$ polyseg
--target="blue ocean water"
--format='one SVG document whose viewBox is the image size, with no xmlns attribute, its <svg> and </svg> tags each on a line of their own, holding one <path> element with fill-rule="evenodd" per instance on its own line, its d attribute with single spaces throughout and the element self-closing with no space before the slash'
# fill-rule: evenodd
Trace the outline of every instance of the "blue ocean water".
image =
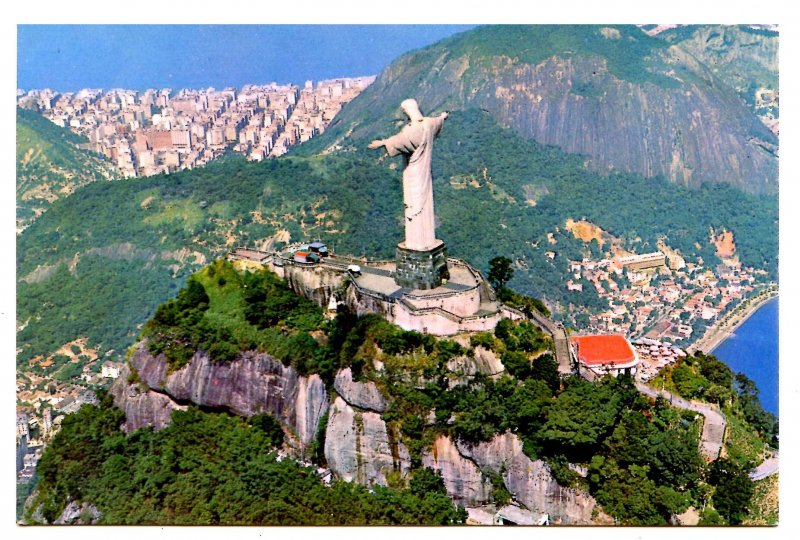
<svg viewBox="0 0 800 540">
<path fill-rule="evenodd" d="M 711 352 L 726 364 L 735 372 L 741 372 L 756 383 L 760 391 L 759 396 L 764 409 L 777 415 L 778 411 L 779 349 L 778 333 L 779 305 L 777 297 L 762 306 L 729 337 Z"/>
</svg>

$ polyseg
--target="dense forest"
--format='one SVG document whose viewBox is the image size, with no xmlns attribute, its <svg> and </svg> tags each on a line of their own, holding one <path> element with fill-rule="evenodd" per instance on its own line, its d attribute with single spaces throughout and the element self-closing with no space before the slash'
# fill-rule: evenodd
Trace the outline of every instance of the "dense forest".
<svg viewBox="0 0 800 540">
<path fill-rule="evenodd" d="M 88 185 L 54 205 L 18 238 L 17 261 L 18 275 L 27 279 L 18 283 L 18 321 L 30 321 L 20 339 L 19 363 L 87 333 L 106 348 L 121 351 L 131 344 L 132 336 L 121 333 L 115 320 L 106 316 L 122 305 L 131 329 L 144 322 L 202 260 L 218 256 L 234 245 L 256 245 L 283 229 L 295 240 L 322 239 L 340 253 L 390 258 L 403 232 L 399 220 L 401 206 L 400 159 L 386 160 L 365 149 L 367 141 L 353 141 L 357 150 L 316 157 L 314 139 L 294 156 L 255 164 L 234 156 L 210 164 L 204 168 L 171 175 Z M 517 270 L 510 285 L 518 291 L 544 299 L 557 318 L 571 319 L 570 304 L 578 301 L 592 309 L 598 299 L 589 288 L 577 298 L 568 294 L 564 285 L 569 260 L 603 253 L 573 237 L 564 227 L 566 218 L 587 219 L 624 241 L 624 248 L 637 252 L 653 251 L 660 238 L 691 260 L 700 256 L 708 267 L 717 261 L 708 231 L 731 229 L 743 264 L 766 269 L 774 280 L 777 272 L 777 198 L 745 194 L 731 187 L 682 188 L 663 180 L 618 173 L 603 175 L 585 169 L 581 158 L 521 138 L 497 124 L 481 110 L 453 112 L 437 143 L 434 165 L 438 236 L 446 241 L 450 254 L 485 269 L 490 259 L 501 254 L 513 260 Z M 67 313 L 85 313 L 88 298 L 93 299 L 92 331 L 77 335 L 79 324 L 41 307 L 41 296 L 46 290 L 52 304 Z M 113 274 L 114 298 L 93 292 Z M 48 273 L 44 269 L 73 264 L 78 253 L 77 267 Z M 552 261 L 543 254 L 552 250 L 558 255 Z"/>
<path fill-rule="evenodd" d="M 297 295 L 276 275 L 266 271 L 239 274 L 228 260 L 220 259 L 189 278 L 187 285 L 177 296 L 158 307 L 152 319 L 145 324 L 141 336 L 148 339 L 149 351 L 155 355 L 165 353 L 170 371 L 179 369 L 188 362 L 197 350 L 206 350 L 214 361 L 223 362 L 232 361 L 241 350 L 261 350 L 294 367 L 302 374 L 313 372 L 324 374 L 332 382 L 332 365 L 325 364 L 320 354 L 321 349 L 309 332 L 322 329 L 324 321 L 321 308 L 309 300 Z"/>
<path fill-rule="evenodd" d="M 649 36 L 633 25 L 602 26 L 598 25 L 505 25 L 501 33 L 491 27 L 480 27 L 470 32 L 451 37 L 431 48 L 446 47 L 454 57 L 468 53 L 475 57 L 513 57 L 526 64 L 536 65 L 555 55 L 579 56 L 584 55 L 598 55 L 606 60 L 608 70 L 618 78 L 636 83 L 648 82 L 656 85 L 674 87 L 678 85 L 677 80 L 652 72 L 647 63 L 661 49 L 666 48 L 667 44 L 660 40 Z M 624 40 L 625 46 L 619 46 L 618 40 Z M 615 38 L 609 39 L 609 32 Z"/>
<path fill-rule="evenodd" d="M 17 356 L 18 366 L 27 365 L 27 360 L 38 356 L 45 357 L 78 336 L 86 336 L 92 344 L 106 343 L 106 350 L 115 350 L 121 356 L 137 334 L 137 325 L 141 324 L 141 314 L 153 310 L 153 297 L 164 299 L 178 291 L 178 285 L 165 278 L 162 272 L 143 261 L 114 260 L 94 255 L 82 258 L 72 274 L 65 263 L 58 265 L 48 279 L 32 283 L 19 282 L 17 293 L 17 319 L 26 326 L 17 333 L 17 342 L 24 345 L 24 351 Z M 35 320 L 39 313 L 48 313 L 43 321 Z M 35 365 L 31 369 L 38 372 L 42 369 Z"/>
<path fill-rule="evenodd" d="M 664 388 L 686 398 L 704 401 L 718 405 L 728 418 L 730 435 L 741 440 L 729 452 L 730 457 L 743 467 L 753 467 L 760 456 L 760 439 L 777 448 L 779 443 L 778 418 L 773 414 L 764 410 L 758 398 L 759 391 L 755 383 L 742 373 L 734 373 L 726 364 L 715 357 L 698 351 L 692 356 L 688 356 L 661 370 L 656 378 L 652 380 L 652 385 Z M 756 430 L 758 437 L 748 432 L 748 428 Z"/>
<path fill-rule="evenodd" d="M 467 513 L 461 508 L 455 507 L 445 493 L 442 479 L 429 469 L 417 470 L 402 490 L 376 486 L 370 489 L 353 483 L 334 481 L 328 487 L 321 481 L 313 467 L 305 467 L 290 459 L 278 459 L 275 449 L 282 443 L 283 433 L 273 417 L 262 415 L 245 419 L 222 413 L 206 413 L 193 409 L 173 412 L 172 425 L 158 432 L 143 428 L 128 436 L 119 430 L 122 414 L 105 395 L 99 405 L 87 405 L 65 419 L 62 429 L 48 447 L 38 466 L 39 479 L 38 494 L 27 517 L 30 522 L 54 522 L 68 500 L 91 501 L 100 515 L 87 508 L 80 515 L 79 522 L 118 525 L 444 525 L 464 523 Z"/>
<path fill-rule="evenodd" d="M 411 477 L 393 479 L 392 488 L 367 495 L 362 488 L 340 484 L 325 489 L 310 471 L 247 449 L 279 445 L 280 430 L 272 419 L 245 420 L 193 410 L 174 413 L 173 424 L 159 433 L 140 429 L 126 438 L 118 429 L 122 414 L 109 405 L 86 407 L 68 420 L 41 460 L 38 503 L 44 504 L 41 517 L 52 522 L 68 499 L 93 503 L 102 513 L 101 523 L 249 523 L 446 523 L 463 521 L 463 514 L 435 497 L 442 495 L 441 480 L 422 469 L 421 454 L 442 434 L 473 444 L 510 430 L 518 435 L 529 458 L 546 460 L 559 483 L 587 490 L 620 524 L 661 525 L 690 506 L 705 508 L 701 521 L 706 524 L 739 523 L 746 517 L 753 487 L 746 473 L 759 458 L 730 447 L 727 458 L 707 465 L 698 451 L 702 417 L 641 396 L 628 376 L 591 382 L 575 377 L 560 380 L 549 337 L 532 323 L 503 321 L 493 331 L 473 334 L 468 348 L 456 342 L 401 329 L 374 314 L 358 317 L 344 309 L 327 322 L 318 307 L 292 293 L 277 277 L 266 271 L 238 273 L 230 262 L 221 259 L 192 276 L 176 298 L 161 305 L 142 331 L 152 352 L 166 354 L 172 370 L 181 366 L 198 350 L 204 350 L 217 362 L 234 362 L 239 350 L 256 349 L 268 352 L 302 373 L 319 373 L 331 390 L 336 370 L 349 367 L 357 380 L 373 382 L 390 403 L 383 420 L 399 433 L 411 456 Z M 689 397 L 721 398 L 727 411 L 750 436 L 751 451 L 777 442 L 750 384 L 711 356 L 700 355 L 684 360 L 710 383 L 705 394 L 691 394 L 696 385 L 672 373 L 671 384 Z M 500 357 L 506 370 L 500 377 L 459 374 L 451 360 L 473 356 L 478 346 Z M 500 505 L 511 499 L 497 479 L 492 497 Z M 311 517 L 307 509 L 334 504 L 324 517 Z M 403 511 L 388 518 L 384 505 L 399 504 Z M 414 486 L 417 481 L 429 485 L 428 500 Z M 584 478 L 568 465 L 582 464 L 588 472 Z M 278 503 L 290 506 L 281 512 L 268 510 Z M 355 504 L 350 519 L 338 513 Z M 313 453 L 324 463 L 319 440 Z M 305 492 L 292 502 L 284 493 Z M 251 480 L 267 488 L 248 490 Z M 201 492 L 190 498 L 190 485 Z M 335 506 L 340 495 L 347 504 Z"/>
</svg>

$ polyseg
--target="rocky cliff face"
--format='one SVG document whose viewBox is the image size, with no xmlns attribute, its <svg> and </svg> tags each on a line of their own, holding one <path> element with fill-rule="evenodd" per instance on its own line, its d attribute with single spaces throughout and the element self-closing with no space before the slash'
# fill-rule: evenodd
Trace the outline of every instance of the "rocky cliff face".
<svg viewBox="0 0 800 540">
<path fill-rule="evenodd" d="M 494 437 L 491 441 L 470 445 L 459 442 L 454 443 L 448 436 L 439 436 L 430 451 L 424 453 L 422 459 L 425 466 L 441 472 L 449 495 L 457 502 L 466 506 L 479 506 L 491 502 L 490 497 L 492 485 L 485 472 L 500 476 L 506 488 L 516 500 L 533 512 L 550 514 L 551 522 L 565 524 L 590 524 L 596 503 L 592 497 L 584 492 L 560 486 L 553 477 L 547 464 L 540 460 L 533 461 L 522 452 L 522 444 L 517 436 L 509 432 Z"/>
<path fill-rule="evenodd" d="M 590 156 L 587 165 L 598 170 L 620 169 L 650 176 L 662 175 L 681 185 L 698 186 L 702 183 L 730 182 L 752 191 L 776 191 L 777 159 L 765 145 L 774 141 L 772 135 L 747 108 L 733 91 L 710 77 L 683 81 L 673 89 L 649 84 L 641 85 L 618 79 L 608 72 L 603 61 L 595 58 L 553 58 L 537 66 L 515 66 L 501 71 L 494 78 L 494 94 L 481 93 L 475 99 L 476 104 L 491 111 L 505 125 L 542 143 L 558 146 L 565 151 Z M 676 50 L 675 58 L 683 56 Z"/>
<path fill-rule="evenodd" d="M 126 425 L 130 430 L 146 425 L 164 426 L 169 414 L 165 411 L 172 406 L 164 398 L 177 403 L 194 403 L 202 406 L 227 410 L 239 415 L 246 416 L 269 412 L 295 433 L 303 445 L 307 445 L 314 439 L 321 418 L 329 408 L 329 396 L 321 379 L 315 374 L 308 377 L 299 376 L 291 367 L 284 366 L 278 361 L 263 353 L 245 352 L 236 361 L 226 364 L 213 364 L 205 353 L 197 353 L 188 365 L 177 371 L 167 375 L 167 363 L 162 354 L 155 358 L 148 352 L 145 342 L 140 342 L 129 362 L 149 391 L 144 394 L 132 395 L 121 376 L 113 389 L 116 404 L 131 414 Z"/>
<path fill-rule="evenodd" d="M 430 451 L 423 453 L 422 460 L 423 466 L 431 468 L 441 473 L 448 493 L 455 502 L 467 506 L 476 506 L 484 504 L 489 501 L 492 485 L 488 478 L 484 476 L 476 463 L 462 455 L 453 441 L 448 436 L 439 436 Z"/>
<path fill-rule="evenodd" d="M 115 402 L 126 414 L 125 430 L 130 431 L 146 426 L 162 428 L 169 424 L 171 411 L 187 403 L 226 410 L 244 416 L 262 413 L 272 414 L 293 432 L 305 447 L 314 440 L 322 415 L 329 414 L 326 430 L 325 456 L 331 469 L 337 477 L 367 485 L 375 484 L 386 485 L 386 474 L 395 471 L 405 474 L 410 470 L 409 453 L 396 434 L 389 430 L 379 413 L 385 411 L 387 403 L 374 384 L 353 381 L 350 369 L 342 370 L 336 375 L 335 388 L 341 394 L 330 408 L 330 398 L 319 376 L 301 377 L 292 369 L 262 353 L 246 352 L 230 364 L 213 364 L 204 353 L 197 353 L 184 368 L 169 374 L 163 354 L 154 358 L 143 342 L 138 345 L 129 361 L 142 383 L 129 384 L 127 367 L 111 388 Z"/>
<path fill-rule="evenodd" d="M 336 136 L 337 129 L 350 130 L 353 138 L 373 136 L 375 115 L 393 114 L 402 99 L 414 95 L 425 112 L 479 107 L 490 113 L 498 122 L 525 137 L 587 157 L 587 165 L 595 169 L 631 171 L 647 176 L 661 175 L 683 185 L 697 186 L 703 183 L 726 182 L 751 192 L 775 192 L 777 188 L 777 159 L 774 153 L 777 140 L 733 89 L 686 49 L 661 43 L 638 30 L 590 29 L 559 28 L 543 38 L 535 26 L 516 31 L 516 42 L 506 37 L 513 29 L 484 27 L 399 58 L 366 90 L 336 117 L 330 137 Z M 539 42 L 546 42 L 549 53 L 543 57 L 535 53 Z M 619 72 L 625 65 L 638 67 Z M 491 42 L 503 42 L 503 46 L 492 46 Z M 579 46 L 592 41 L 592 47 Z"/>
<path fill-rule="evenodd" d="M 521 503 L 534 512 L 549 513 L 552 522 L 565 524 L 590 524 L 592 517 L 592 512 L 596 504 L 595 500 L 584 492 L 560 486 L 553 477 L 546 463 L 540 460 L 533 461 L 522 452 L 522 443 L 516 435 L 508 432 L 502 435 L 495 436 L 490 442 L 473 445 L 468 445 L 458 442 L 457 447 L 460 454 L 472 460 L 480 468 L 502 476 L 506 489 Z"/>
<path fill-rule="evenodd" d="M 131 369 L 125 365 L 121 370 L 118 378 L 111 386 L 109 390 L 117 406 L 123 410 L 126 420 L 122 427 L 123 431 L 130 432 L 141 427 L 151 426 L 158 430 L 163 428 L 170 424 L 172 411 L 176 409 L 185 410 L 185 406 L 179 405 L 164 393 L 148 391 L 146 386 L 136 383 L 128 383 L 128 377 Z"/>
<path fill-rule="evenodd" d="M 341 397 L 337 397 L 330 408 L 325 440 L 325 456 L 329 467 L 338 477 L 350 481 L 355 481 L 365 485 L 387 485 L 387 474 L 394 472 L 405 474 L 410 470 L 410 461 L 408 452 L 395 433 L 388 429 L 386 424 L 378 413 L 356 410 Z"/>
<path fill-rule="evenodd" d="M 345 275 L 344 273 L 335 271 L 319 266 L 311 268 L 303 267 L 286 266 L 282 268 L 282 274 L 289 286 L 297 293 L 313 301 L 323 307 L 327 306 L 331 296 L 334 292 L 342 286 Z"/>
<path fill-rule="evenodd" d="M 381 394 L 373 382 L 362 383 L 353 380 L 350 367 L 339 371 L 336 376 L 334 383 L 334 388 L 346 402 L 360 408 L 381 413 L 387 409 L 387 403 L 385 398 Z"/>
<path fill-rule="evenodd" d="M 93 505 L 85 502 L 80 505 L 74 501 L 70 501 L 61 514 L 53 523 L 56 525 L 85 525 L 94 524 L 101 516 L 99 510 Z M 84 521 L 85 518 L 89 521 Z"/>
<path fill-rule="evenodd" d="M 476 346 L 472 357 L 462 356 L 451 358 L 447 363 L 447 368 L 457 376 L 449 380 L 449 386 L 452 387 L 462 384 L 468 384 L 469 380 L 477 373 L 491 376 L 496 378 L 504 372 L 505 368 L 496 353 L 481 346 Z"/>
<path fill-rule="evenodd" d="M 145 342 L 140 342 L 129 361 L 141 382 L 129 383 L 127 367 L 110 389 L 115 402 L 126 414 L 125 431 L 131 431 L 144 426 L 164 427 L 169 424 L 171 411 L 189 403 L 226 410 L 245 416 L 261 413 L 273 414 L 306 446 L 313 441 L 322 417 L 327 413 L 324 454 L 331 471 L 339 478 L 367 485 L 388 485 L 390 474 L 407 475 L 411 467 L 410 454 L 398 435 L 380 415 L 389 405 L 373 382 L 353 382 L 351 370 L 345 369 L 337 373 L 334 386 L 339 395 L 332 402 L 318 375 L 304 377 L 263 353 L 247 352 L 230 364 L 213 364 L 204 353 L 197 353 L 184 368 L 169 374 L 164 356 L 155 357 L 148 352 Z M 531 461 L 522 451 L 522 444 L 515 434 L 506 433 L 484 443 L 467 445 L 442 434 L 422 456 L 423 465 L 441 472 L 449 495 L 459 504 L 474 506 L 490 503 L 492 485 L 486 473 L 500 475 L 506 488 L 522 504 L 532 511 L 550 514 L 552 521 L 568 524 L 590 524 L 595 501 L 585 493 L 559 486 L 543 461 Z"/>
</svg>

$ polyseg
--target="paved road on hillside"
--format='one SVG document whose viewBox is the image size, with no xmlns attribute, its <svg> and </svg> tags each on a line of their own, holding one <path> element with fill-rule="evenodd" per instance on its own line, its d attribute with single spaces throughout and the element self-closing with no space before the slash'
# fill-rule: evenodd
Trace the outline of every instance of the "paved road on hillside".
<svg viewBox="0 0 800 540">
<path fill-rule="evenodd" d="M 640 392 L 654 398 L 661 396 L 675 407 L 700 413 L 705 417 L 701 439 L 701 453 L 710 460 L 715 460 L 719 457 L 723 442 L 726 424 L 725 417 L 716 406 L 685 399 L 668 391 L 656 389 L 637 381 L 636 386 Z"/>
<path fill-rule="evenodd" d="M 753 481 L 760 480 L 777 473 L 779 468 L 779 456 L 777 452 L 771 457 L 766 460 L 750 472 L 749 476 Z"/>
</svg>

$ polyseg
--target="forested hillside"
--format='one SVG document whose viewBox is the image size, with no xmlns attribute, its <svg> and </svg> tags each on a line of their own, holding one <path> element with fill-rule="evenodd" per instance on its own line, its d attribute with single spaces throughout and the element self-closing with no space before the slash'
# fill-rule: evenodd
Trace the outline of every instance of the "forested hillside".
<svg viewBox="0 0 800 540">
<path fill-rule="evenodd" d="M 64 128 L 58 127 L 37 113 L 17 108 L 16 121 L 16 166 L 17 230 L 19 231 L 30 225 L 37 217 L 47 210 L 54 201 L 66 197 L 82 186 L 94 181 L 113 178 L 113 167 L 101 156 L 97 156 L 81 148 L 90 141 Z"/>
<path fill-rule="evenodd" d="M 446 496 L 441 478 L 424 469 L 414 474 L 405 489 L 391 489 L 378 486 L 371 490 L 356 484 L 336 480 L 329 488 L 317 477 L 315 469 L 289 459 L 279 460 L 275 451 L 284 438 L 277 422 L 266 414 L 245 419 L 224 414 L 204 413 L 195 409 L 175 412 L 173 425 L 163 431 L 141 430 L 129 437 L 117 429 L 123 415 L 106 398 L 97 406 L 86 406 L 67 419 L 39 465 L 39 494 L 33 508 L 42 507 L 28 520 L 52 522 L 63 510 L 67 497 L 92 504 L 96 510 L 86 509 L 79 517 L 79 523 L 113 525 L 340 525 L 446 525 L 462 523 L 467 519 L 463 508 L 456 508 Z"/>
<path fill-rule="evenodd" d="M 326 156 L 290 157 L 256 164 L 232 157 L 196 170 L 165 176 L 90 185 L 56 204 L 18 239 L 18 322 L 28 324 L 18 335 L 20 346 L 19 362 L 45 354 L 78 336 L 87 335 L 95 342 L 120 352 L 132 343 L 133 333 L 195 268 L 236 245 L 269 246 L 273 238 L 298 240 L 323 239 L 339 253 L 389 258 L 401 236 L 401 159 L 386 160 L 365 149 L 367 140 L 354 140 L 356 151 Z M 518 137 L 512 130 L 500 127 L 483 111 L 454 112 L 436 143 L 434 173 L 438 235 L 447 242 L 450 253 L 484 269 L 490 258 L 503 254 L 518 263 L 512 286 L 549 302 L 558 317 L 568 316 L 568 300 L 564 284 L 569 259 L 579 259 L 590 248 L 564 229 L 566 219 L 587 219 L 624 240 L 627 249 L 638 252 L 652 251 L 660 238 L 691 260 L 699 255 L 709 266 L 717 258 L 708 237 L 710 228 L 732 230 L 743 264 L 777 272 L 777 201 L 771 197 L 750 195 L 725 185 L 681 188 L 662 179 L 648 179 L 629 174 L 602 175 L 585 169 L 581 159 Z M 587 307 L 597 303 L 593 291 L 586 290 L 579 301 Z M 544 255 L 553 249 L 558 254 L 553 261 Z M 393 128 L 387 125 L 381 134 L 388 135 Z"/>
<path fill-rule="evenodd" d="M 641 395 L 628 376 L 591 382 L 575 377 L 560 381 L 548 338 L 532 323 L 504 321 L 493 331 L 472 335 L 468 346 L 397 328 L 374 314 L 358 318 L 343 308 L 332 321 L 323 322 L 320 309 L 286 289 L 275 276 L 264 270 L 241 274 L 228 261 L 218 261 L 191 277 L 176 299 L 159 307 L 143 334 L 152 353 L 165 353 L 172 370 L 180 369 L 188 356 L 205 349 L 217 363 L 234 363 L 240 351 L 253 349 L 269 352 L 302 374 L 319 373 L 331 390 L 338 370 L 348 369 L 358 381 L 373 384 L 389 403 L 382 416 L 409 451 L 410 472 L 391 472 L 390 489 L 375 487 L 371 495 L 357 485 L 336 482 L 328 489 L 308 470 L 263 450 L 281 445 L 284 431 L 272 417 L 258 414 L 248 420 L 195 410 L 173 412 L 172 425 L 156 433 L 146 427 L 126 436 L 118 429 L 124 415 L 106 399 L 69 417 L 41 460 L 39 492 L 28 512 L 29 519 L 56 520 L 69 500 L 85 505 L 81 521 L 111 524 L 339 524 L 394 523 L 442 524 L 463 522 L 464 514 L 446 500 L 442 479 L 422 465 L 439 435 L 473 446 L 509 431 L 521 439 L 526 457 L 545 460 L 558 483 L 589 492 L 618 524 L 663 525 L 690 506 L 704 508 L 701 519 L 707 524 L 740 523 L 747 515 L 753 486 L 746 474 L 760 456 L 743 457 L 737 439 L 728 448 L 729 458 L 706 464 L 698 450 L 702 416 Z M 752 390 L 713 357 L 699 356 L 685 361 L 702 366 L 702 373 L 727 393 L 723 399 L 729 415 L 739 414 L 742 429 L 752 431 L 751 448 L 763 450 L 771 435 L 751 421 Z M 498 355 L 506 369 L 499 377 L 459 372 L 458 364 L 476 355 L 479 349 Z M 501 476 L 485 471 L 494 505 L 507 504 L 512 498 Z M 316 463 L 325 464 L 327 448 L 324 424 L 308 452 Z M 583 465 L 583 475 L 569 463 Z"/>
</svg>

